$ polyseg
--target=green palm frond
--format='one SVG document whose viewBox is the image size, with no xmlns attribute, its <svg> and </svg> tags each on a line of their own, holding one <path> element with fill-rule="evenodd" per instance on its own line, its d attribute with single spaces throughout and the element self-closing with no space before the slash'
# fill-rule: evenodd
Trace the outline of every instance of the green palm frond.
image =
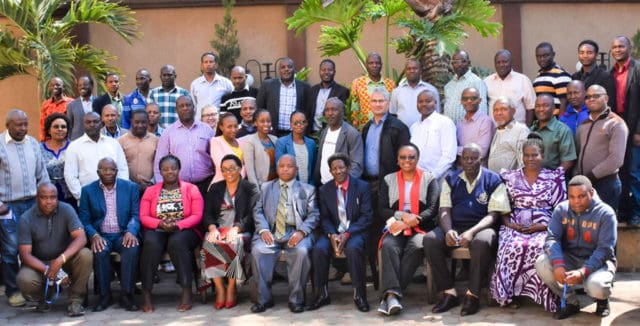
<svg viewBox="0 0 640 326">
<path fill-rule="evenodd" d="M 482 37 L 497 36 L 502 28 L 502 24 L 488 21 L 494 16 L 496 10 L 495 7 L 491 6 L 490 1 L 486 0 L 459 0 L 454 2 L 454 6 L 452 12 L 457 15 L 458 21 L 462 24 L 473 28 L 480 33 Z"/>
<path fill-rule="evenodd" d="M 109 27 L 129 43 L 140 36 L 138 23 L 134 17 L 135 12 L 126 7 L 115 2 L 109 2 L 102 0 L 83 0 L 81 1 L 72 1 L 69 9 L 65 16 L 60 21 L 61 28 L 67 30 L 81 23 L 99 23 Z"/>
<path fill-rule="evenodd" d="M 34 1 L 6 0 L 0 2 L 0 14 L 1 14 L 11 21 L 13 26 L 19 29 L 24 33 L 36 34 L 39 28 L 39 21 Z"/>
<path fill-rule="evenodd" d="M 75 46 L 76 59 L 75 64 L 85 69 L 92 75 L 99 79 L 104 80 L 104 79 L 108 73 L 113 72 L 120 74 L 122 73 L 118 68 L 111 65 L 107 62 L 116 60 L 116 57 L 105 50 L 97 48 L 87 44 L 80 46 Z M 99 88 L 100 92 L 107 92 L 103 83 L 99 83 Z"/>
<path fill-rule="evenodd" d="M 410 8 L 404 0 L 381 0 L 376 4 L 368 8 L 369 12 L 368 14 L 374 22 L 383 17 L 387 17 L 390 18 L 400 14 L 403 16 L 410 12 Z"/>
<path fill-rule="evenodd" d="M 364 20 L 363 16 L 363 12 L 367 11 L 372 4 L 370 0 L 365 1 L 361 0 L 336 0 L 325 8 L 321 0 L 306 0 L 301 3 L 300 8 L 295 11 L 293 15 L 285 20 L 289 30 L 296 30 L 297 35 L 311 25 L 322 22 L 328 22 L 336 24 L 347 24 L 355 20 Z"/>
</svg>

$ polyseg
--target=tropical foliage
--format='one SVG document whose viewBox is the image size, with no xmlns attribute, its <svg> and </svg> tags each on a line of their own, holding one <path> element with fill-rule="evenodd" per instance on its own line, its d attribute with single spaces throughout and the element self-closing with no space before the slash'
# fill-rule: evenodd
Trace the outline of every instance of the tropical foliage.
<svg viewBox="0 0 640 326">
<path fill-rule="evenodd" d="M 98 0 L 67 1 L 61 0 L 0 0 L 0 14 L 11 22 L 0 28 L 0 80 L 16 75 L 29 74 L 36 77 L 41 100 L 46 98 L 47 82 L 56 76 L 61 78 L 67 86 L 74 84 L 75 67 L 83 68 L 98 79 L 113 71 L 119 72 L 117 68 L 108 63 L 115 58 L 106 51 L 88 44 L 80 45 L 74 43 L 73 29 L 81 24 L 94 23 L 106 25 L 122 38 L 129 43 L 139 37 L 138 24 L 134 17 L 134 13 L 129 8 L 116 3 Z M 67 91 L 71 91 L 74 87 L 67 87 Z"/>
</svg>

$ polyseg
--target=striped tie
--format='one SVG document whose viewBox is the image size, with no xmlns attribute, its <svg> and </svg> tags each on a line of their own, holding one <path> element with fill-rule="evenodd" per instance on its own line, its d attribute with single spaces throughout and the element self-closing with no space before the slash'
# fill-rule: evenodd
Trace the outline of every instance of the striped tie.
<svg viewBox="0 0 640 326">
<path fill-rule="evenodd" d="M 281 192 L 277 209 L 276 223 L 276 227 L 275 234 L 276 239 L 280 239 L 284 237 L 286 232 L 287 211 L 286 207 L 287 201 L 287 188 L 288 188 L 287 184 L 281 184 Z"/>
<path fill-rule="evenodd" d="M 341 184 L 338 188 L 337 192 L 338 202 L 338 209 L 340 224 L 338 228 L 338 232 L 341 233 L 345 232 L 347 230 L 349 223 L 347 219 L 344 193 L 342 189 L 342 185 Z"/>
</svg>

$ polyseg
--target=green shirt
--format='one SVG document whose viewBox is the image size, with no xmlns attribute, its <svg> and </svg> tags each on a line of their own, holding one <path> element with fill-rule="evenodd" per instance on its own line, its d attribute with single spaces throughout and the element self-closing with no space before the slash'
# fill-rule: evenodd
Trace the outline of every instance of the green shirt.
<svg viewBox="0 0 640 326">
<path fill-rule="evenodd" d="M 577 159 L 575 144 L 573 135 L 569 127 L 557 120 L 557 117 L 552 117 L 552 119 L 545 127 L 541 128 L 538 127 L 539 122 L 537 120 L 531 128 L 531 131 L 539 133 L 543 140 L 544 152 L 543 167 L 550 169 L 555 169 L 559 167 L 562 162 L 572 161 Z"/>
</svg>

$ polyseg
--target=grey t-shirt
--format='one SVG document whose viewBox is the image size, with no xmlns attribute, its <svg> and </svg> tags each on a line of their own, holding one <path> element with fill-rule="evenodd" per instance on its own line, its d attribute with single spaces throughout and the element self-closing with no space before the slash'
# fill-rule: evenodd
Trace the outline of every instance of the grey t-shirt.
<svg viewBox="0 0 640 326">
<path fill-rule="evenodd" d="M 18 233 L 18 237 L 19 245 L 32 245 L 32 254 L 39 259 L 46 262 L 56 258 L 65 250 L 72 241 L 71 232 L 83 228 L 82 224 L 79 219 L 74 209 L 68 204 L 60 201 L 57 210 L 49 217 L 45 216 L 36 204 L 28 210 L 20 217 Z"/>
</svg>

